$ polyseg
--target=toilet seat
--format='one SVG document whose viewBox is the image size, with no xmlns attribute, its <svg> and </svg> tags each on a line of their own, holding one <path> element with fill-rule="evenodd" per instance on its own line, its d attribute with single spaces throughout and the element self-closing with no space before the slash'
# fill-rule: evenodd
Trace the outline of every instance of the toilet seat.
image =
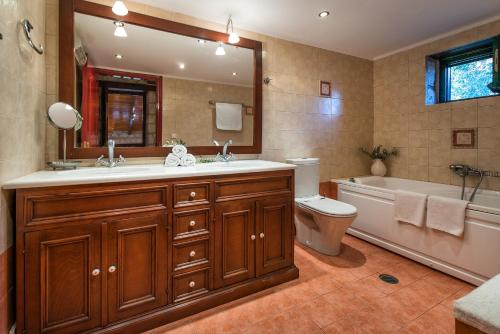
<svg viewBox="0 0 500 334">
<path fill-rule="evenodd" d="M 311 210 L 319 213 L 325 215 L 333 217 L 352 217 L 357 215 L 357 211 L 356 207 L 346 203 L 338 201 L 318 195 L 317 196 L 302 198 L 296 198 L 295 201 L 298 206 L 302 208 Z"/>
</svg>

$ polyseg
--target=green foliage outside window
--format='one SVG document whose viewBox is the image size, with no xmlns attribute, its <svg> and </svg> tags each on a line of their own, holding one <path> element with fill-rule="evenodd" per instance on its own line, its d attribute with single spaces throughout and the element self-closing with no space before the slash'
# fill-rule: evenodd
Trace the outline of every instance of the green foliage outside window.
<svg viewBox="0 0 500 334">
<path fill-rule="evenodd" d="M 493 62 L 492 58 L 485 59 L 459 65 L 453 66 L 449 68 L 450 92 L 450 100 L 456 100 L 487 96 L 496 95 L 487 86 L 492 80 L 493 66 Z"/>
</svg>

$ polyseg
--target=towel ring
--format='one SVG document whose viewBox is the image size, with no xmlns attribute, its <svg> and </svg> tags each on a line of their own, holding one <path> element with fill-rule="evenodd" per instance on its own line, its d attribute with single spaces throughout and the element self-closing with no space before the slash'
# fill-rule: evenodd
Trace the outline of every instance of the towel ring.
<svg viewBox="0 0 500 334">
<path fill-rule="evenodd" d="M 44 51 L 43 47 L 40 43 L 39 46 L 37 46 L 33 43 L 30 32 L 34 28 L 28 19 L 24 19 L 22 22 L 22 24 L 25 36 L 27 40 L 30 45 L 38 54 L 42 55 Z"/>
</svg>

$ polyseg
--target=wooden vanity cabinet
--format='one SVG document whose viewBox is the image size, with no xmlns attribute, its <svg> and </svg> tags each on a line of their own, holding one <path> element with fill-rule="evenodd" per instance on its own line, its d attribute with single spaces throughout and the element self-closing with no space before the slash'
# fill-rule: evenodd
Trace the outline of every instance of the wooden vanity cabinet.
<svg viewBox="0 0 500 334">
<path fill-rule="evenodd" d="M 26 328 L 29 333 L 75 333 L 99 327 L 101 323 L 101 298 L 103 287 L 101 275 L 102 260 L 101 253 L 102 233 L 100 224 L 92 222 L 53 229 L 42 230 L 26 233 L 25 266 L 25 296 Z"/>
<path fill-rule="evenodd" d="M 293 264 L 293 170 L 242 175 L 93 185 L 23 189 L 17 190 L 16 246 L 17 250 L 17 333 L 72 333 L 87 332 L 110 333 L 133 333 L 140 332 L 298 277 L 298 270 Z"/>
</svg>

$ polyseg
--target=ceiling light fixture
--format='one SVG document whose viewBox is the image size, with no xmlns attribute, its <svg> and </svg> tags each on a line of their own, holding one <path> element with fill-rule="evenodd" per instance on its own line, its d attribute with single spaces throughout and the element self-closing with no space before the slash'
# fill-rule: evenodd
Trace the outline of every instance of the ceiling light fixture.
<svg viewBox="0 0 500 334">
<path fill-rule="evenodd" d="M 226 29 L 226 34 L 229 34 L 228 41 L 231 44 L 235 44 L 239 42 L 240 40 L 240 38 L 238 34 L 234 32 L 232 17 L 230 16 L 227 22 Z"/>
<path fill-rule="evenodd" d="M 216 50 L 215 54 L 218 56 L 224 56 L 226 53 L 225 48 L 224 50 L 223 43 L 221 42 L 219 42 L 219 45 Z"/>
<path fill-rule="evenodd" d="M 119 54 L 115 54 L 115 58 L 119 59 L 123 59 L 123 55 Z"/>
<path fill-rule="evenodd" d="M 185 64 L 184 63 L 180 63 L 179 65 L 179 69 L 185 69 Z"/>
<path fill-rule="evenodd" d="M 122 22 L 118 21 L 114 21 L 116 28 L 114 32 L 114 36 L 118 37 L 122 37 L 123 38 L 128 36 L 126 32 L 124 26 L 126 25 Z"/>
<path fill-rule="evenodd" d="M 233 76 L 237 76 L 237 72 L 233 72 L 232 74 Z"/>
<path fill-rule="evenodd" d="M 317 15 L 321 18 L 325 18 L 330 15 L 330 12 L 325 10 L 326 11 L 322 11 Z"/>
<path fill-rule="evenodd" d="M 128 14 L 128 9 L 124 3 L 125 2 L 121 1 L 117 0 L 118 1 L 115 1 L 112 7 L 112 12 L 117 15 L 120 16 L 124 16 Z"/>
</svg>

